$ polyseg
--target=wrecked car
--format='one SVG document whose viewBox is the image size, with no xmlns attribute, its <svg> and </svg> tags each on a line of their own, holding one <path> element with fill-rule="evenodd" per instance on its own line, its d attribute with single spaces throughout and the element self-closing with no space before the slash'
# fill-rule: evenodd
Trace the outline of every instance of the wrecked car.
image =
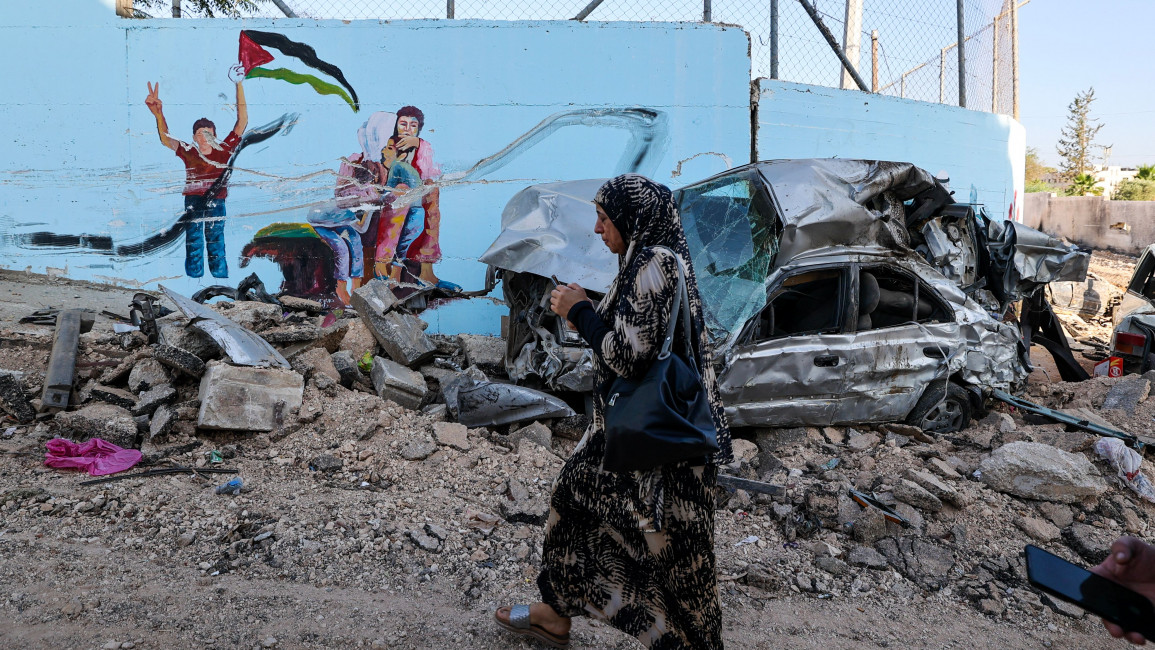
<svg viewBox="0 0 1155 650">
<path fill-rule="evenodd" d="M 1114 308 L 1113 319 L 1114 329 L 1111 342 L 1112 355 L 1120 357 L 1124 360 L 1124 372 L 1145 372 L 1155 367 L 1155 351 L 1152 346 L 1155 341 L 1155 245 L 1150 245 L 1143 253 L 1136 264 L 1134 272 L 1120 303 Z"/>
<path fill-rule="evenodd" d="M 808 426 L 905 421 L 935 433 L 963 429 L 990 390 L 1018 391 L 1031 369 L 1028 348 L 1014 323 L 1015 303 L 1052 281 L 1083 279 L 1090 255 L 1040 232 L 1012 222 L 992 222 L 975 206 L 954 202 L 945 183 L 910 163 L 823 159 L 765 161 L 736 168 L 675 191 L 699 285 L 726 412 L 733 426 Z M 551 276 L 584 286 L 596 300 L 613 279 L 618 262 L 591 231 L 596 216 L 591 201 L 602 179 L 530 186 L 514 197 L 503 212 L 501 233 L 481 259 L 490 266 L 490 288 L 500 279 L 510 312 L 502 331 L 507 340 L 506 367 L 512 380 L 557 391 L 592 391 L 592 354 L 578 335 L 548 310 Z"/>
</svg>

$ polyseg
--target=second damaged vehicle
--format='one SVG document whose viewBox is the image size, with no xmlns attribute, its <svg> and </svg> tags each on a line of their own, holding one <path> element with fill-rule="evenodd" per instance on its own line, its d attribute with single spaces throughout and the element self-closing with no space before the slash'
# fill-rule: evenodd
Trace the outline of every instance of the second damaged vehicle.
<svg viewBox="0 0 1155 650">
<path fill-rule="evenodd" d="M 1045 234 L 1008 221 L 992 222 L 972 205 L 955 203 L 943 182 L 909 163 L 823 159 L 766 161 L 737 168 L 675 191 L 701 294 L 723 397 L 731 425 L 753 427 L 809 426 L 906 421 L 932 433 L 963 429 L 991 390 L 1018 391 L 1031 369 L 1028 351 L 1014 322 L 1015 303 L 1052 281 L 1083 279 L 1090 256 Z M 514 197 L 503 212 L 502 233 L 481 259 L 490 265 L 492 281 L 500 277 L 508 308 L 506 366 L 513 380 L 559 391 L 592 391 L 592 354 L 577 334 L 547 309 L 552 276 L 582 285 L 593 295 L 606 290 L 618 263 L 592 232 L 596 212 L 591 202 L 601 179 L 531 186 Z"/>
</svg>

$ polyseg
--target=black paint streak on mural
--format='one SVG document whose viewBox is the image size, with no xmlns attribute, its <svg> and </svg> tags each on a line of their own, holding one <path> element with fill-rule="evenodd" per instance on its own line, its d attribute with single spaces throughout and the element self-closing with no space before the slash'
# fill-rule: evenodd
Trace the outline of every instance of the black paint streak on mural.
<svg viewBox="0 0 1155 650">
<path fill-rule="evenodd" d="M 114 246 L 111 237 L 99 235 L 62 235 L 50 232 L 35 232 L 16 235 L 14 239 L 18 246 L 27 248 L 80 249 L 120 257 L 132 257 L 156 253 L 167 249 L 179 241 L 187 226 L 193 219 L 192 215 L 209 201 L 215 198 L 228 182 L 239 154 L 247 146 L 265 141 L 284 129 L 286 134 L 299 116 L 295 113 L 288 113 L 265 125 L 246 131 L 230 157 L 225 169 L 213 184 L 192 208 L 183 212 L 174 224 L 139 242 Z"/>
<path fill-rule="evenodd" d="M 263 47 L 268 47 L 278 50 L 284 54 L 300 59 L 303 63 L 336 79 L 347 89 L 352 97 L 355 109 L 359 110 L 359 101 L 356 92 L 345 78 L 340 68 L 319 58 L 314 48 L 304 43 L 294 41 L 281 34 L 250 30 L 242 30 L 242 33 L 255 43 Z"/>
<path fill-rule="evenodd" d="M 481 160 L 455 180 L 462 181 L 472 180 L 499 169 L 526 150 L 556 131 L 564 127 L 577 125 L 592 126 L 608 126 L 627 130 L 630 134 L 630 141 L 616 167 L 617 173 L 640 173 L 650 175 L 654 171 L 650 168 L 664 155 L 668 137 L 668 118 L 664 112 L 643 108 L 607 109 L 586 109 L 561 112 L 550 116 L 498 152 Z"/>
</svg>

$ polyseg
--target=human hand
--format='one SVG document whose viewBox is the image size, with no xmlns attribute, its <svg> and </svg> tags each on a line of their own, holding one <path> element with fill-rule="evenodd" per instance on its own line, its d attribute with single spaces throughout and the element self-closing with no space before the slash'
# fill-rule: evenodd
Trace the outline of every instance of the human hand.
<svg viewBox="0 0 1155 650">
<path fill-rule="evenodd" d="M 420 144 L 420 138 L 416 136 L 401 136 L 396 142 L 397 151 L 408 151 L 417 149 Z"/>
<path fill-rule="evenodd" d="M 584 289 L 574 282 L 567 285 L 557 285 L 551 293 L 550 302 L 550 309 L 557 315 L 563 318 L 567 318 L 569 311 L 579 302 L 590 301 Z"/>
<path fill-rule="evenodd" d="M 160 114 L 162 110 L 162 103 L 158 96 L 159 90 L 159 81 L 155 85 L 150 82 L 146 82 L 148 86 L 148 94 L 145 101 L 146 105 L 153 114 L 156 115 Z"/>
<path fill-rule="evenodd" d="M 1155 602 L 1155 548 L 1134 537 L 1122 537 L 1112 543 L 1109 556 L 1104 562 L 1090 569 L 1093 573 L 1116 582 Z M 1117 625 L 1104 620 L 1103 624 L 1113 638 L 1125 638 L 1135 645 L 1143 645 L 1146 640 L 1142 634 L 1135 632 L 1127 632 Z"/>
</svg>

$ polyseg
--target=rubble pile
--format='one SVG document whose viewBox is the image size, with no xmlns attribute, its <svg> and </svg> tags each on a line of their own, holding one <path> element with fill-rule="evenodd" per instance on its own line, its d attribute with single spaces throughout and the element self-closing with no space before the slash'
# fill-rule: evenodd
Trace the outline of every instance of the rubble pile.
<svg viewBox="0 0 1155 650">
<path fill-rule="evenodd" d="M 158 342 L 150 344 L 143 332 L 94 331 L 80 335 L 74 407 L 54 413 L 38 404 L 52 335 L 7 335 L 0 382 L 5 471 L 0 476 L 0 550 L 34 557 L 42 540 L 93 540 L 148 558 L 153 567 L 194 567 L 198 586 L 212 586 L 225 575 L 397 595 L 428 587 L 451 595 L 465 609 L 533 598 L 551 484 L 588 422 L 554 397 L 502 382 L 504 342 L 492 337 L 430 335 L 381 282 L 374 282 L 354 292 L 355 308 L 335 317 L 308 303 L 218 302 L 210 308 L 269 343 L 288 365 L 237 365 L 216 339 L 179 312 L 157 319 Z M 1082 564 L 1099 562 L 1113 538 L 1126 533 L 1148 536 L 1151 508 L 1093 448 L 1099 436 L 994 403 L 991 412 L 963 432 L 935 437 L 908 425 L 740 430 L 735 441 L 736 461 L 722 473 L 752 482 L 753 489 L 718 488 L 717 557 L 724 604 L 739 612 L 782 598 L 845 599 L 884 607 L 935 600 L 1023 628 L 1091 630 L 1098 622 L 1028 586 L 1021 551 L 1032 542 Z M 1031 386 L 1028 399 L 1048 407 L 1082 413 L 1125 431 L 1146 432 L 1155 412 L 1149 377 L 1127 376 Z M 96 437 L 144 452 L 142 465 L 102 483 L 80 485 L 87 477 L 42 466 L 44 443 L 55 435 L 78 441 Z M 50 603 L 0 597 L 1 616 L 23 624 L 97 616 L 115 622 L 134 613 L 82 602 Z M 325 643 L 371 644 L 376 639 L 350 631 L 329 635 Z M 234 648 L 247 633 L 225 631 L 204 643 Z M 156 625 L 186 631 L 193 624 L 156 612 Z M 122 478 L 148 468 L 186 468 L 182 473 Z M 487 412 L 479 395 L 498 396 L 501 408 Z M 13 569 L 0 569 L 0 584 L 18 584 Z M 223 491 L 216 488 L 235 476 L 240 483 Z M 194 471 L 236 469 L 234 476 Z"/>
</svg>

